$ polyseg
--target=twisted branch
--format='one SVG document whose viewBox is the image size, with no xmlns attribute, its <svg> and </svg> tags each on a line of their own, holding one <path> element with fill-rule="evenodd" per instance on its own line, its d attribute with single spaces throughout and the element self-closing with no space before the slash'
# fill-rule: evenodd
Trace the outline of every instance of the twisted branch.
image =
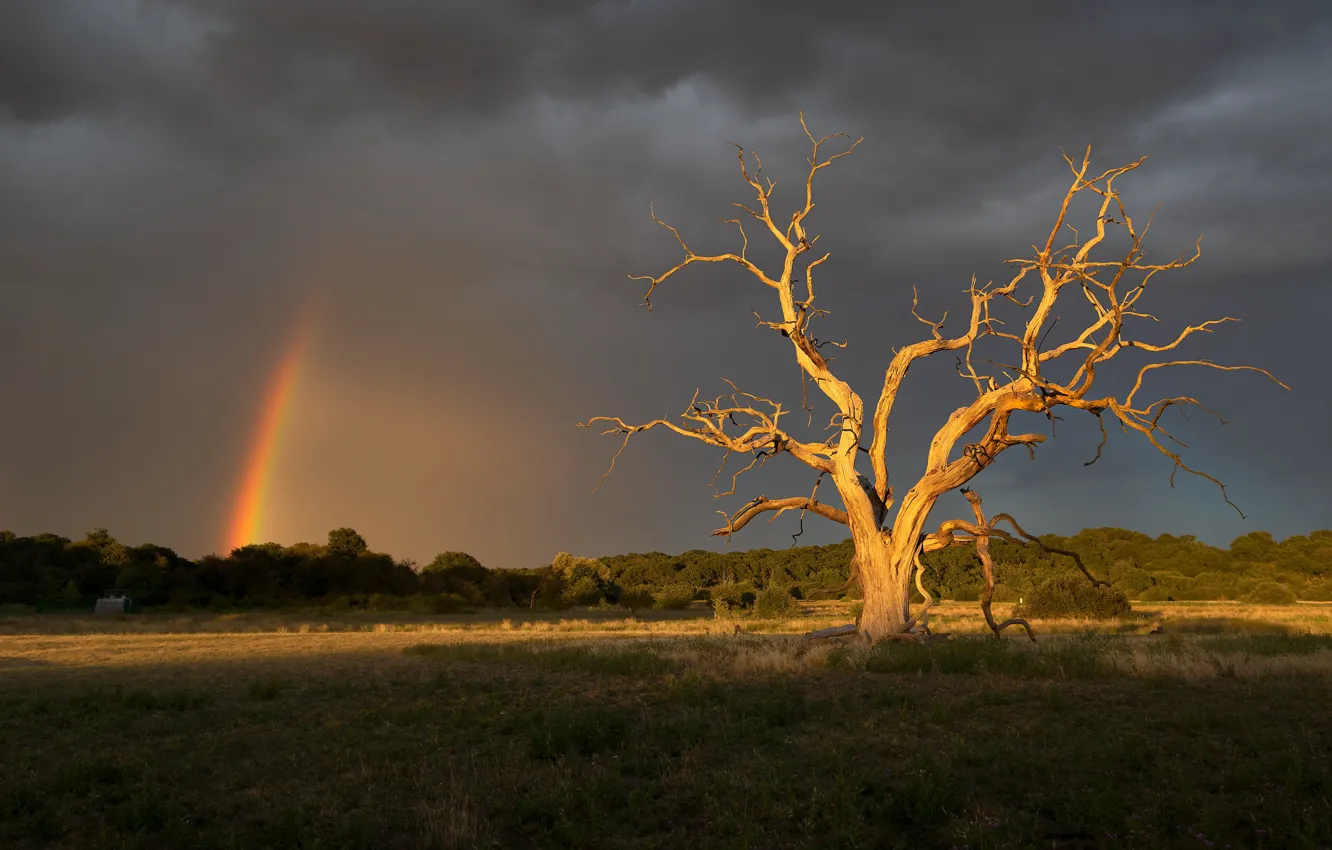
<svg viewBox="0 0 1332 850">
<path fill-rule="evenodd" d="M 978 535 L 975 540 L 976 551 L 982 565 L 986 583 L 986 587 L 981 600 L 981 606 L 984 617 L 995 638 L 999 638 L 1003 629 L 1011 626 L 1018 625 L 1024 628 L 1030 640 L 1035 643 L 1036 639 L 1030 625 L 1025 619 L 1011 618 L 996 625 L 991 609 L 995 583 L 993 564 L 989 549 L 989 533 Z M 964 490 L 965 496 L 972 506 L 977 525 L 983 528 L 988 528 L 981 506 L 981 497 L 974 490 Z"/>
</svg>

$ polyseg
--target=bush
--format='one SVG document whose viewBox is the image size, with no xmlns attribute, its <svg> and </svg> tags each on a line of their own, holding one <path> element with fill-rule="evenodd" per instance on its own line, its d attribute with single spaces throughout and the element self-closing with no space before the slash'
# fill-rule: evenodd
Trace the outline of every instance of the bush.
<svg viewBox="0 0 1332 850">
<path fill-rule="evenodd" d="M 630 589 L 622 590 L 618 597 L 618 605 L 629 608 L 631 612 L 641 609 L 651 608 L 655 602 L 651 586 L 646 585 L 640 585 Z"/>
<path fill-rule="evenodd" d="M 1325 602 L 1332 601 L 1332 581 L 1323 580 L 1325 581 L 1316 582 L 1304 588 L 1300 595 L 1300 599 L 1307 601 L 1316 601 Z"/>
<path fill-rule="evenodd" d="M 1112 583 L 1127 595 L 1133 598 L 1139 598 L 1155 585 L 1155 580 L 1150 573 L 1131 565 L 1123 566 L 1128 563 L 1122 561 L 1116 563 L 1111 571 Z"/>
<path fill-rule="evenodd" d="M 710 589 L 709 595 L 715 604 L 720 603 L 734 609 L 746 608 L 752 606 L 756 597 L 752 583 L 747 582 L 725 582 L 717 584 Z"/>
<path fill-rule="evenodd" d="M 787 619 L 797 616 L 799 609 L 799 605 L 793 596 L 785 589 L 770 587 L 758 593 L 753 606 L 754 615 L 762 619 Z"/>
<path fill-rule="evenodd" d="M 1001 584 L 996 587 L 992 598 L 992 602 L 1001 603 L 1011 603 L 1018 602 L 1019 598 L 1019 593 L 1011 587 Z"/>
<path fill-rule="evenodd" d="M 604 599 L 602 591 L 596 580 L 589 576 L 584 575 L 564 587 L 562 595 L 564 602 L 576 605 L 596 605 Z"/>
<path fill-rule="evenodd" d="M 709 590 L 708 596 L 715 602 L 724 602 L 732 608 L 748 608 L 755 603 L 754 582 L 744 581 L 724 581 Z"/>
<path fill-rule="evenodd" d="M 446 593 L 427 598 L 428 600 L 429 612 L 435 614 L 446 614 L 458 612 L 467 605 L 468 601 L 458 594 Z"/>
<path fill-rule="evenodd" d="M 715 619 L 730 619 L 738 617 L 743 613 L 741 609 L 732 605 L 724 599 L 718 598 L 714 598 L 711 603 Z"/>
<path fill-rule="evenodd" d="M 1163 602 L 1170 601 L 1171 598 L 1165 588 L 1158 585 L 1154 585 L 1136 596 L 1138 600 L 1146 602 Z"/>
<path fill-rule="evenodd" d="M 1250 604 L 1273 605 L 1295 604 L 1297 597 L 1289 587 L 1275 582 L 1267 581 L 1258 583 L 1253 589 L 1244 596 L 1242 601 Z"/>
<path fill-rule="evenodd" d="M 950 589 L 945 597 L 953 601 L 970 602 L 980 601 L 982 590 L 981 586 L 972 584 Z"/>
<path fill-rule="evenodd" d="M 653 593 L 655 607 L 659 609 L 678 610 L 686 608 L 693 599 L 694 591 L 691 586 L 682 584 L 674 584 L 662 588 Z"/>
<path fill-rule="evenodd" d="M 1080 574 L 1061 574 L 1048 579 L 1036 587 L 1014 611 L 1014 616 L 1036 619 L 1065 618 L 1107 619 L 1126 614 L 1131 610 L 1129 601 L 1122 591 L 1113 587 L 1094 586 Z"/>
</svg>

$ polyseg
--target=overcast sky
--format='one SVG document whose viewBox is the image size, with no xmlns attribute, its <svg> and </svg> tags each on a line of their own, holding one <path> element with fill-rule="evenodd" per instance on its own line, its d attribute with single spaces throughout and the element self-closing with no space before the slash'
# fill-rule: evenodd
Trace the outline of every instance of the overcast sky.
<svg viewBox="0 0 1332 850">
<path fill-rule="evenodd" d="M 648 202 L 701 252 L 735 248 L 731 202 L 749 200 L 729 141 L 760 152 L 787 216 L 803 175 L 802 108 L 816 134 L 844 131 L 866 141 L 820 176 L 811 226 L 832 254 L 821 275 L 826 336 L 851 340 L 833 367 L 871 400 L 893 349 L 927 331 L 908 312 L 914 283 L 926 314 L 963 316 L 970 275 L 990 280 L 1047 233 L 1070 175 L 1059 154 L 1091 145 L 1098 166 L 1150 156 L 1122 187 L 1139 216 L 1159 203 L 1148 258 L 1174 256 L 1204 234 L 1202 261 L 1166 279 L 1151 297 L 1162 322 L 1141 337 L 1163 342 L 1187 322 L 1230 315 L 1244 320 L 1189 343 L 1187 355 L 1269 367 L 1293 388 L 1289 393 L 1253 374 L 1188 373 L 1173 380 L 1228 418 L 1174 420 L 1192 462 L 1227 482 L 1245 521 L 1204 481 L 1168 478 L 1171 464 L 1142 440 L 1113 431 L 1102 461 L 1085 468 L 1098 440 L 1095 424 L 1070 415 L 1033 463 L 1018 449 L 974 481 L 991 511 L 1009 510 L 1038 534 L 1107 525 L 1198 536 L 1217 545 L 1259 528 L 1283 537 L 1331 526 L 1327 334 L 1332 315 L 1332 10 L 1323 2 L 918 3 L 484 0 L 0 0 L 0 528 L 75 536 L 102 525 L 127 543 L 158 542 L 191 557 L 220 549 L 267 385 L 307 304 L 323 308 L 274 467 L 267 536 L 289 544 L 350 524 L 379 549 L 424 561 L 440 550 L 465 549 L 492 566 L 536 566 L 563 549 L 584 555 L 715 547 L 716 509 L 807 492 L 814 478 L 788 456 L 742 480 L 738 496 L 715 502 L 708 484 L 720 455 L 695 442 L 657 433 L 636 439 L 599 492 L 592 491 L 618 443 L 574 424 L 597 413 L 644 420 L 679 413 L 697 388 L 715 396 L 725 378 L 798 409 L 801 389 L 789 345 L 752 318 L 776 310 L 770 293 L 735 267 L 691 270 L 657 292 L 650 314 L 629 274 L 658 273 L 678 261 L 678 245 L 648 218 Z M 921 472 L 930 435 L 972 392 L 943 361 L 913 370 L 894 425 L 890 459 L 898 487 Z M 750 526 L 730 546 L 787 546 L 796 521 Z M 801 542 L 835 542 L 846 530 L 813 516 Z M 1072 305 L 1051 339 L 1083 318 Z M 966 507 L 959 499 L 941 503 L 936 521 Z"/>
</svg>

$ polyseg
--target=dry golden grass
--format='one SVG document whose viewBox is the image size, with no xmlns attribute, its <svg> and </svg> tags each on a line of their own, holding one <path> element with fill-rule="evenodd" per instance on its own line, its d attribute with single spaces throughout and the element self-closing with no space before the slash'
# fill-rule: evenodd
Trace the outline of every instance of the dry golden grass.
<svg viewBox="0 0 1332 850">
<path fill-rule="evenodd" d="M 1113 669 L 1133 677 L 1148 678 L 1159 677 L 1195 681 L 1223 678 L 1253 680 L 1284 676 L 1307 676 L 1332 677 L 1332 649 L 1321 649 L 1303 654 L 1269 655 L 1243 651 L 1231 652 L 1229 647 L 1209 647 L 1206 642 L 1179 642 L 1163 647 L 1158 645 L 1128 644 L 1106 651 L 1103 661 Z"/>
<path fill-rule="evenodd" d="M 798 618 L 786 621 L 720 620 L 704 617 L 625 617 L 593 612 L 586 616 L 518 618 L 400 617 L 389 619 L 350 615 L 321 619 L 297 615 L 255 614 L 209 616 L 131 615 L 123 617 L 21 616 L 0 621 L 0 671 L 43 670 L 108 681 L 129 676 L 160 676 L 164 670 L 177 679 L 235 676 L 238 668 L 324 675 L 354 675 L 369 667 L 384 669 L 413 668 L 403 650 L 418 645 L 508 646 L 517 651 L 538 652 L 576 647 L 595 653 L 619 653 L 642 647 L 673 663 L 705 673 L 743 676 L 813 670 L 836 664 L 862 666 L 867 652 L 836 641 L 811 643 L 799 639 L 805 631 L 846 622 L 851 617 L 847 603 L 807 603 Z M 1014 638 L 1004 642 L 1017 652 L 1054 651 L 1074 635 L 1088 632 L 1125 638 L 1102 649 L 1105 668 L 1134 676 L 1166 676 L 1192 680 L 1217 677 L 1258 678 L 1275 675 L 1332 673 L 1332 650 L 1286 655 L 1244 653 L 1231 646 L 1216 647 L 1201 636 L 1332 634 L 1332 605 L 1250 607 L 1224 603 L 1168 603 L 1140 606 L 1127 618 L 1097 623 L 1074 620 L 1041 621 L 1036 625 L 1043 642 L 1035 647 Z M 986 628 L 974 603 L 945 603 L 934 609 L 933 629 L 966 638 L 983 636 Z M 1162 626 L 1166 635 L 1143 636 L 1155 626 Z"/>
<path fill-rule="evenodd" d="M 606 632 L 642 635 L 731 633 L 738 627 L 751 633 L 796 634 L 853 621 L 852 603 L 840 601 L 801 602 L 799 616 L 789 620 L 715 620 L 708 611 L 652 611 L 630 616 L 625 611 L 592 609 L 561 613 L 481 611 L 475 614 L 431 615 L 385 612 L 329 614 L 290 612 L 101 615 L 74 614 L 0 615 L 0 639 L 7 635 L 252 634 L 400 632 L 405 633 L 501 632 L 550 633 Z M 1180 602 L 1171 603 L 1137 603 L 1127 617 L 1092 623 L 1080 619 L 1035 620 L 1043 634 L 1071 633 L 1093 626 L 1099 632 L 1118 634 L 1144 634 L 1157 625 L 1189 633 L 1231 633 L 1254 632 L 1332 634 L 1332 603 L 1256 606 L 1233 602 Z M 959 634 L 985 633 L 986 628 L 977 602 L 941 602 L 930 611 L 932 630 Z M 1013 605 L 996 604 L 993 611 L 1000 620 L 1010 615 Z"/>
<path fill-rule="evenodd" d="M 1259 606 L 1235 602 L 1181 602 L 1157 603 L 1137 602 L 1127 617 L 1095 622 L 1077 619 L 1033 620 L 1038 635 L 1065 634 L 1092 628 L 1101 633 L 1130 635 L 1145 634 L 1158 625 L 1168 633 L 1211 634 L 1273 633 L 1280 634 L 1332 634 L 1332 603 L 1307 603 Z M 960 634 L 985 633 L 986 627 L 976 602 L 944 602 L 932 608 L 930 623 L 933 631 Z M 1014 604 L 995 604 L 993 609 L 997 620 L 1010 617 Z"/>
</svg>

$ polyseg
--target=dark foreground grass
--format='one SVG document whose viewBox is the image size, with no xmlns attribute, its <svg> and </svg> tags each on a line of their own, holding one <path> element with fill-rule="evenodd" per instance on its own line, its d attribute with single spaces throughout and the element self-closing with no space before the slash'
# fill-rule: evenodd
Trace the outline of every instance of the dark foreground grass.
<svg viewBox="0 0 1332 850">
<path fill-rule="evenodd" d="M 984 640 L 927 649 L 899 645 L 857 657 L 833 652 L 798 674 L 728 673 L 726 641 L 679 643 L 691 661 L 646 644 L 605 648 L 460 645 L 412 647 L 401 664 L 367 665 L 357 677 L 299 668 L 205 677 L 162 666 L 160 678 L 121 688 L 38 668 L 0 673 L 0 847 L 605 847 L 609 848 L 1054 847 L 1332 847 L 1331 680 L 1320 675 L 1195 682 L 1122 675 L 1104 663 L 1105 642 L 1085 637 L 1034 655 Z M 1294 638 L 1251 638 L 1219 644 L 1223 651 L 1276 655 L 1316 652 L 1328 643 Z"/>
</svg>

